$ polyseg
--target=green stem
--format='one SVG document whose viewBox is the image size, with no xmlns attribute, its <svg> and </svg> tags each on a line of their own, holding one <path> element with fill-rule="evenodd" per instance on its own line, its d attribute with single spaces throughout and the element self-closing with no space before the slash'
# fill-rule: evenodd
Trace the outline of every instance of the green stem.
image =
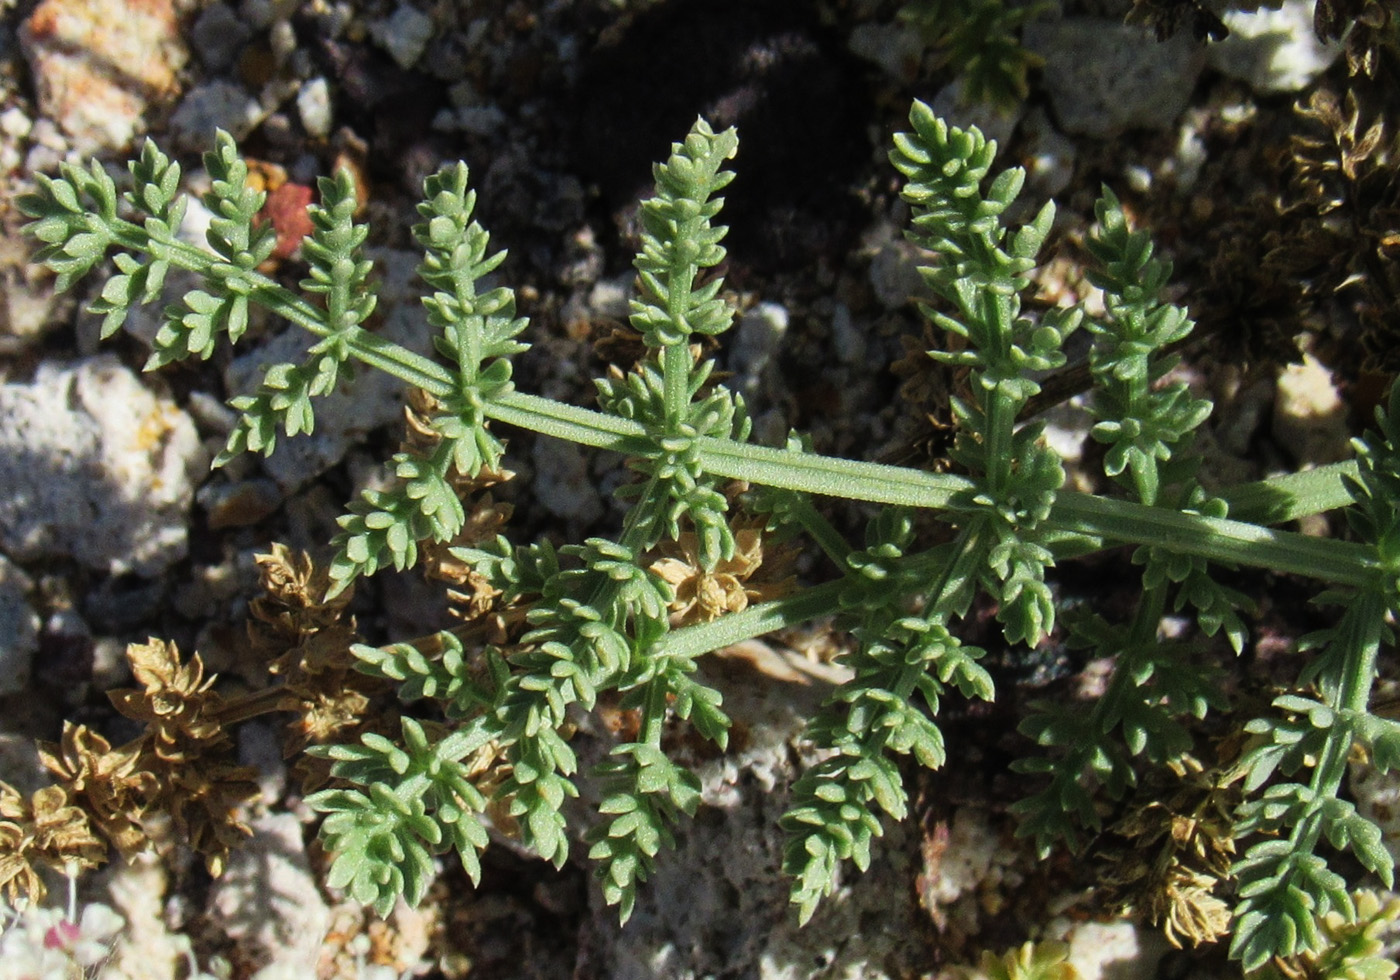
<svg viewBox="0 0 1400 980">
<path fill-rule="evenodd" d="M 663 396 L 667 434 L 676 434 L 686 417 L 689 404 L 689 383 L 693 362 L 688 343 L 683 342 L 664 346 L 662 350 Z"/>
<path fill-rule="evenodd" d="M 1218 561 L 1307 575 L 1343 585 L 1365 586 L 1376 571 L 1374 558 L 1361 545 L 1272 530 L 1239 520 L 1223 520 L 1162 510 L 1080 493 L 1061 492 L 1045 528 L 1118 543 L 1158 545 Z M 704 437 L 699 440 L 703 468 L 718 476 L 853 500 L 944 510 L 956 494 L 973 486 L 968 479 L 873 463 L 831 458 Z M 519 392 L 508 392 L 487 403 L 489 417 L 549 436 L 625 454 L 645 454 L 652 445 L 641 424 Z M 1342 477 L 1355 471 L 1354 464 L 1347 463 L 1252 484 L 1225 493 L 1239 515 L 1271 521 L 1289 520 L 1350 503 Z M 456 378 L 448 368 L 358 327 L 346 331 L 347 346 L 358 360 L 441 398 L 456 390 Z M 248 273 L 254 300 L 319 337 L 328 335 L 323 312 L 263 275 Z M 174 266 L 198 273 L 206 272 L 215 260 L 208 253 L 180 241 L 159 242 Z M 120 220 L 114 226 L 116 243 L 137 253 L 151 251 L 151 237 L 142 227 Z"/>
</svg>

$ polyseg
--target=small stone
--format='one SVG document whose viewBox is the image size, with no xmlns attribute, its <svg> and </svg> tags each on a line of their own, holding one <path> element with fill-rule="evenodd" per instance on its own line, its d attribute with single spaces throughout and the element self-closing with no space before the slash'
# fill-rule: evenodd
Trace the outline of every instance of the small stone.
<svg viewBox="0 0 1400 980">
<path fill-rule="evenodd" d="M 1159 930 L 1142 928 L 1132 921 L 1086 922 L 1072 922 L 1064 932 L 1063 938 L 1070 946 L 1068 964 L 1082 980 L 1124 980 L 1128 978 L 1151 977 L 1157 975 L 1157 963 L 1166 954 L 1168 947 L 1166 939 Z M 1050 928 L 1052 933 L 1058 931 L 1053 923 Z"/>
<path fill-rule="evenodd" d="M 225 873 L 212 884 L 208 908 L 211 919 L 223 925 L 229 938 L 238 942 L 240 951 L 255 956 L 260 967 L 259 976 L 314 977 L 323 942 L 332 918 L 310 868 L 302 827 L 294 815 L 286 813 L 267 813 L 250 820 L 252 836 L 231 853 Z"/>
<path fill-rule="evenodd" d="M 105 883 L 109 903 L 126 919 L 127 927 L 102 970 L 103 980 L 173 980 L 177 976 L 186 976 L 191 951 L 188 937 L 170 930 L 165 921 L 166 895 L 170 884 L 163 860 L 152 853 L 136 855 L 131 861 L 114 861 L 100 873 Z"/>
<path fill-rule="evenodd" d="M 737 376 L 738 388 L 747 395 L 758 386 L 760 377 L 780 345 L 788 327 L 790 318 L 787 309 L 780 304 L 772 302 L 760 302 L 744 313 L 739 322 L 734 342 L 729 351 L 728 364 Z"/>
<path fill-rule="evenodd" d="M 484 106 L 468 106 L 457 109 L 455 115 L 455 128 L 470 135 L 485 137 L 501 131 L 508 125 L 510 120 L 497 105 L 486 105 Z"/>
<path fill-rule="evenodd" d="M 191 36 L 197 55 L 207 68 L 215 72 L 224 72 L 234 65 L 242 48 L 253 35 L 253 29 L 226 3 L 216 2 L 205 8 L 194 22 Z"/>
<path fill-rule="evenodd" d="M 1223 18 L 1230 31 L 1229 37 L 1207 47 L 1207 58 L 1210 66 L 1230 77 L 1246 82 L 1259 94 L 1302 91 L 1331 66 L 1343 50 L 1343 42 L 1320 42 L 1314 30 L 1312 4 L 1306 0 L 1284 0 L 1279 9 L 1227 10 Z"/>
<path fill-rule="evenodd" d="M 5 135 L 17 139 L 27 138 L 33 127 L 33 122 L 23 110 L 17 107 L 13 107 L 0 114 L 0 129 Z"/>
<path fill-rule="evenodd" d="M 255 30 L 262 30 L 270 27 L 277 15 L 278 3 L 274 0 L 243 0 L 240 6 L 240 17 L 251 27 Z"/>
<path fill-rule="evenodd" d="M 39 617 L 26 599 L 32 583 L 24 572 L 0 554 L 0 696 L 22 693 L 28 687 L 34 656 L 38 652 Z"/>
<path fill-rule="evenodd" d="M 974 126 L 989 140 L 995 140 L 999 146 L 1005 147 L 1015 130 L 1024 109 L 1023 103 L 1019 103 L 1009 112 L 990 102 L 969 100 L 965 98 L 964 79 L 960 77 L 939 90 L 931 103 L 931 108 L 950 125 L 963 129 Z"/>
<path fill-rule="evenodd" d="M 1349 786 L 1359 813 L 1379 827 L 1382 834 L 1382 842 L 1395 860 L 1400 861 L 1400 775 L 1394 771 L 1382 772 L 1368 761 L 1362 762 L 1355 761 L 1349 764 Z"/>
<path fill-rule="evenodd" d="M 35 342 L 44 332 L 54 329 L 61 318 L 53 315 L 56 299 L 52 276 L 32 262 L 31 244 L 18 230 L 18 215 L 13 213 L 0 226 L 0 355 L 13 354 Z"/>
<path fill-rule="evenodd" d="M 254 525 L 266 518 L 281 505 L 284 496 L 272 480 L 255 478 L 234 483 L 210 483 L 200 489 L 196 498 L 208 515 L 208 525 L 211 530 Z"/>
<path fill-rule="evenodd" d="M 187 511 L 193 495 L 193 478 L 205 465 L 194 423 L 167 397 L 154 394 L 114 357 L 105 355 L 68 367 L 40 366 L 32 383 L 0 385 L 0 487 L 0 547 L 20 562 L 58 556 L 69 557 L 87 567 L 117 574 L 157 575 L 185 555 L 187 548 Z"/>
<path fill-rule="evenodd" d="M 893 224 L 881 223 L 866 236 L 866 247 L 872 255 L 869 273 L 869 280 L 878 302 L 886 309 L 900 309 L 915 299 L 926 298 L 930 292 L 919 271 L 920 264 L 926 264 L 931 260 L 919 248 L 902 237 Z"/>
<path fill-rule="evenodd" d="M 169 121 L 170 131 L 182 146 L 194 148 L 207 148 L 212 142 L 215 129 L 222 129 L 230 133 L 236 140 L 245 137 L 262 119 L 263 111 L 258 101 L 241 86 L 227 80 L 215 80 L 191 90 L 182 100 Z"/>
<path fill-rule="evenodd" d="M 128 146 L 136 135 L 149 108 L 177 92 L 179 72 L 188 58 L 173 0 L 42 0 L 20 27 L 21 46 L 32 70 L 41 114 L 56 121 L 81 154 Z"/>
<path fill-rule="evenodd" d="M 1036 108 L 1027 115 L 1023 128 L 1028 144 L 1025 154 L 1028 188 L 1037 201 L 1052 199 L 1066 189 L 1073 177 L 1077 151 L 1075 144 L 1056 129 L 1042 109 Z"/>
<path fill-rule="evenodd" d="M 27 795 L 52 782 L 52 777 L 40 761 L 34 739 L 23 735 L 5 732 L 0 734 L 0 780 L 12 786 L 18 791 Z"/>
<path fill-rule="evenodd" d="M 602 502 L 589 474 L 585 455 L 575 443 L 541 436 L 535 442 L 532 457 L 536 472 L 534 487 L 535 497 L 548 511 L 556 516 L 586 524 L 596 521 L 603 513 Z"/>
<path fill-rule="evenodd" d="M 629 313 L 629 302 L 632 292 L 632 274 L 626 274 L 617 278 L 599 280 L 590 291 L 588 299 L 588 307 L 596 315 L 621 321 L 625 321 Z"/>
<path fill-rule="evenodd" d="M 418 9 L 404 3 L 389 17 L 371 24 L 370 33 L 374 40 L 387 51 L 399 66 L 406 70 L 412 68 L 421 57 L 433 35 L 434 29 L 432 18 Z"/>
<path fill-rule="evenodd" d="M 304 83 L 298 92 L 296 100 L 297 110 L 303 127 L 310 136 L 317 139 L 325 139 L 329 134 L 333 123 L 331 103 L 328 84 L 325 78 L 319 76 Z"/>
<path fill-rule="evenodd" d="M 1330 371 L 1310 355 L 1305 355 L 1302 363 L 1290 365 L 1279 375 L 1273 407 L 1272 431 L 1276 440 L 1300 467 L 1326 465 L 1351 456 L 1347 410 Z"/>
<path fill-rule="evenodd" d="M 268 44 L 275 63 L 279 67 L 286 65 L 288 60 L 297 49 L 297 41 L 295 31 L 290 22 L 285 19 L 279 19 L 271 25 L 268 34 Z"/>
<path fill-rule="evenodd" d="M 1184 31 L 1160 44 L 1145 36 L 1141 29 L 1112 20 L 1088 17 L 1070 17 L 1060 21 L 1027 23 L 1022 37 L 1024 48 L 1044 58 L 1043 80 L 1060 127 L 1069 133 L 1107 139 L 1130 129 L 1165 129 L 1172 126 L 1189 101 L 1195 81 L 1204 65 L 1204 57 L 1189 32 Z"/>
<path fill-rule="evenodd" d="M 865 337 L 861 329 L 855 322 L 848 307 L 843 303 L 838 303 L 831 315 L 831 332 L 834 351 L 841 362 L 847 364 L 856 364 L 865 359 L 867 353 Z"/>
</svg>

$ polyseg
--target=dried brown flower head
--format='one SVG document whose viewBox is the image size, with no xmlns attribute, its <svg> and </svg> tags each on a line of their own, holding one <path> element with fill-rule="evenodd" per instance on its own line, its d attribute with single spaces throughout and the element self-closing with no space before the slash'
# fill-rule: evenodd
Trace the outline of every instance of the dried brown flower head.
<svg viewBox="0 0 1400 980">
<path fill-rule="evenodd" d="M 340 622 L 353 595 L 353 588 L 348 588 L 332 598 L 326 598 L 332 584 L 327 569 L 317 567 L 308 553 L 295 554 L 285 544 L 273 543 L 271 552 L 254 556 L 260 572 L 260 586 L 265 594 L 250 603 L 250 609 L 256 621 L 284 636 L 300 636 L 321 630 Z"/>
<path fill-rule="evenodd" d="M 774 598 L 791 590 L 793 578 L 757 580 L 752 578 L 765 561 L 763 535 L 757 527 L 734 531 L 735 551 L 733 558 L 719 561 L 713 570 L 706 571 L 699 560 L 698 539 L 693 532 L 682 533 L 677 541 L 664 541 L 658 549 L 663 556 L 652 563 L 649 569 L 673 586 L 674 597 L 670 606 L 672 626 L 679 626 L 714 620 L 723 615 L 742 611 L 752 602 Z"/>
<path fill-rule="evenodd" d="M 107 845 L 94 834 L 83 809 L 73 804 L 65 787 L 56 785 L 43 787 L 27 798 L 7 784 L 0 782 L 0 889 L 11 905 L 22 895 L 32 904 L 42 901 L 46 890 L 38 869 L 44 866 L 70 875 L 80 869 L 97 867 L 106 861 Z"/>
<path fill-rule="evenodd" d="M 1148 801 L 1133 806 L 1110 831 L 1125 843 L 1116 856 L 1117 864 L 1107 881 L 1110 894 L 1118 897 L 1122 904 L 1138 906 L 1152 924 L 1160 926 L 1169 942 L 1178 947 L 1216 942 L 1227 933 L 1232 918 L 1229 905 L 1214 894 L 1218 886 L 1229 879 L 1235 852 L 1232 815 L 1239 791 L 1230 786 L 1228 777 L 1217 770 L 1207 770 L 1190 755 L 1169 766 L 1176 785 L 1145 785 L 1138 798 Z"/>
<path fill-rule="evenodd" d="M 143 739 L 114 750 L 106 739 L 86 727 L 65 722 L 61 744 L 39 743 L 40 760 L 83 806 L 98 828 L 126 859 L 149 848 L 149 838 L 139 825 L 139 818 L 159 792 L 156 775 L 144 768 Z"/>
<path fill-rule="evenodd" d="M 109 698 L 123 716 L 146 724 L 154 742 L 151 751 L 166 761 L 183 761 L 189 756 L 197 756 L 201 745 L 226 739 L 218 715 L 224 700 L 211 689 L 215 677 L 204 678 L 202 661 L 196 653 L 186 665 L 180 664 L 178 650 L 174 644 L 153 638 L 145 644 L 130 644 L 127 649 L 127 659 L 142 690 L 124 689 L 110 692 Z"/>
<path fill-rule="evenodd" d="M 234 764 L 232 742 L 219 711 L 225 707 L 222 697 L 211 689 L 216 677 L 205 678 L 198 653 L 182 666 L 175 644 L 153 639 L 146 644 L 130 644 L 126 654 L 142 690 L 111 691 L 110 698 L 120 713 L 147 725 L 147 733 L 133 745 L 140 748 L 139 766 L 155 776 L 155 795 L 149 802 L 150 810 L 168 813 L 183 836 L 203 857 L 212 875 L 221 873 L 232 845 L 252 832 L 237 816 L 238 807 L 258 797 L 254 770 Z"/>
</svg>

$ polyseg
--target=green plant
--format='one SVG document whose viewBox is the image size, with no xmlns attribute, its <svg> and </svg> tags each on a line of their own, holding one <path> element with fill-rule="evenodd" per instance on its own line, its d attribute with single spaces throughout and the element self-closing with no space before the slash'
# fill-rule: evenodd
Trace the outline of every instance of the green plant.
<svg viewBox="0 0 1400 980">
<path fill-rule="evenodd" d="M 1068 962 L 1069 948 L 1061 943 L 1051 942 L 1033 943 L 1027 942 L 1017 949 L 1009 950 L 1001 957 L 984 950 L 976 967 L 954 967 L 958 980 L 1079 980 L 1081 975 Z"/>
<path fill-rule="evenodd" d="M 675 717 L 723 748 L 729 725 L 718 694 L 692 676 L 705 653 L 837 609 L 854 642 L 843 660 L 852 673 L 807 728 L 827 757 L 793 785 L 785 863 L 801 918 L 809 918 L 846 860 L 863 869 L 883 821 L 908 809 L 898 758 L 942 766 L 946 749 L 935 718 L 945 696 L 992 699 L 993 681 L 958 629 L 978 593 L 991 597 L 1007 643 L 1037 645 L 1055 625 L 1051 569 L 1058 561 L 1131 544 L 1144 588 L 1129 624 L 1088 616 L 1073 624 L 1074 640 L 1117 663 L 1103 698 L 1075 716 L 1042 705 L 1023 727 L 1048 752 L 1021 765 L 1047 781 L 1020 806 L 1022 830 L 1043 851 L 1100 825 L 1094 790 L 1121 797 L 1141 763 L 1177 763 L 1193 743 L 1189 718 L 1226 706 L 1209 672 L 1191 661 L 1192 647 L 1158 641 L 1164 610 L 1191 611 L 1204 634 L 1244 644 L 1243 598 L 1212 578 L 1212 565 L 1252 566 L 1320 578 L 1347 607 L 1336 627 L 1312 638 L 1301 682 L 1316 691 L 1278 697 L 1275 716 L 1254 720 L 1238 834 L 1263 834 L 1234 869 L 1242 884 L 1232 949 L 1248 968 L 1319 945 L 1318 918 L 1356 913 L 1349 894 L 1315 849 L 1324 834 L 1390 883 L 1391 863 L 1375 827 L 1337 797 L 1345 759 L 1359 743 L 1383 769 L 1397 764 L 1400 726 L 1367 711 L 1376 656 L 1398 604 L 1400 392 L 1348 464 L 1214 491 L 1199 484 L 1191 437 L 1211 407 L 1166 377 L 1176 361 L 1164 351 L 1191 330 L 1185 310 L 1161 299 L 1170 270 L 1105 190 L 1090 243 L 1107 309 L 1099 318 L 1073 307 L 1028 315 L 1020 303 L 1055 213 L 1051 203 L 1015 230 L 1003 221 L 1023 185 L 1019 168 L 989 177 L 996 149 L 978 131 L 950 128 L 917 102 L 891 156 L 914 214 L 911 237 L 938 256 L 922 273 L 943 303 L 926 311 L 951 342 L 929 356 L 964 373 L 950 475 L 819 456 L 794 435 L 784 449 L 751 444 L 743 400 L 716 383 L 694 340 L 721 334 L 733 319 L 713 270 L 725 256 L 717 216 L 738 138 L 699 121 L 656 172 L 657 195 L 645 203 L 631 322 L 648 354 L 631 373 L 599 381 L 597 411 L 516 391 L 509 357 L 525 348 L 511 290 L 480 283 L 502 260 L 476 222 L 464 164 L 449 165 L 427 180 L 416 227 L 438 359 L 409 353 L 361 327 L 374 302 L 348 178 L 323 179 L 306 248 L 309 302 L 256 270 L 272 245 L 232 140 L 223 134 L 208 157 L 211 252 L 177 240 L 179 167 L 147 143 L 124 197 L 101 167 L 67 166 L 20 201 L 43 260 L 66 288 L 116 250 L 116 269 L 94 306 L 110 335 L 133 303 L 154 301 L 171 266 L 198 273 L 204 284 L 167 312 L 149 366 L 211 352 L 221 334 L 236 343 L 256 302 L 315 337 L 304 362 L 269 368 L 259 392 L 233 401 L 243 415 L 219 461 L 312 428 L 315 404 L 350 359 L 390 373 L 431 396 L 419 439 L 391 460 L 392 489 L 365 493 L 342 519 L 326 600 L 383 566 L 405 567 L 442 548 L 527 622 L 513 642 L 476 642 L 463 630 L 423 643 L 352 647 L 360 672 L 396 686 L 403 702 L 433 701 L 445 723 L 403 716 L 396 731 L 319 749 L 340 784 L 310 796 L 334 861 L 329 879 L 380 910 L 423 897 L 436 855 L 454 849 L 475 878 L 488 806 L 513 817 L 525 845 L 559 865 L 571 851 L 562 804 L 578 790 L 565 713 L 615 691 L 640 722 L 601 767 L 602 819 L 588 840 L 604 893 L 625 918 L 679 817 L 699 804 L 698 779 L 662 751 L 663 729 Z M 631 504 L 618 537 L 555 548 L 497 538 L 454 547 L 467 522 L 460 484 L 498 469 L 504 449 L 490 425 L 507 424 L 627 455 L 637 478 L 620 493 Z M 736 556 L 731 479 L 755 487 L 741 504 L 778 532 L 806 531 L 840 572 L 835 578 L 703 623 L 671 626 L 672 585 L 646 563 L 657 545 L 687 536 L 702 572 Z M 1065 365 L 1064 339 L 1081 326 L 1092 335 L 1095 429 L 1115 492 L 1097 496 L 1065 490 L 1063 464 L 1025 413 L 1044 373 Z M 880 504 L 861 547 L 850 546 L 814 505 L 818 495 Z M 1318 540 L 1270 526 L 1344 506 L 1359 540 Z M 933 545 L 919 540 L 912 512 L 932 510 L 949 530 Z M 1266 786 L 1275 771 L 1307 780 Z"/>
<path fill-rule="evenodd" d="M 962 96 L 969 102 L 987 102 L 1004 111 L 1012 109 L 1026 98 L 1028 91 L 1028 72 L 1043 65 L 1043 59 L 1020 46 L 1018 35 L 1023 25 L 1052 9 L 1048 3 L 1031 3 L 1021 6 L 1008 6 L 1000 0 L 909 0 L 900 9 L 899 18 L 916 29 L 926 45 L 934 49 L 937 67 L 949 69 L 963 80 Z"/>
</svg>

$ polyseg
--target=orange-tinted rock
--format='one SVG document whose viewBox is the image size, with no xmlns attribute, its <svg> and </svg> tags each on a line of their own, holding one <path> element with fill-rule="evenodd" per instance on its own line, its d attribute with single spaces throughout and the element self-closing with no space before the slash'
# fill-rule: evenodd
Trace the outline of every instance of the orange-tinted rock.
<svg viewBox="0 0 1400 980">
<path fill-rule="evenodd" d="M 177 73 L 188 58 L 172 0 L 42 0 L 22 26 L 19 35 L 33 73 L 41 112 L 55 121 L 81 152 L 128 146 L 142 126 L 142 117 L 150 106 L 170 98 L 177 91 Z"/>
</svg>

